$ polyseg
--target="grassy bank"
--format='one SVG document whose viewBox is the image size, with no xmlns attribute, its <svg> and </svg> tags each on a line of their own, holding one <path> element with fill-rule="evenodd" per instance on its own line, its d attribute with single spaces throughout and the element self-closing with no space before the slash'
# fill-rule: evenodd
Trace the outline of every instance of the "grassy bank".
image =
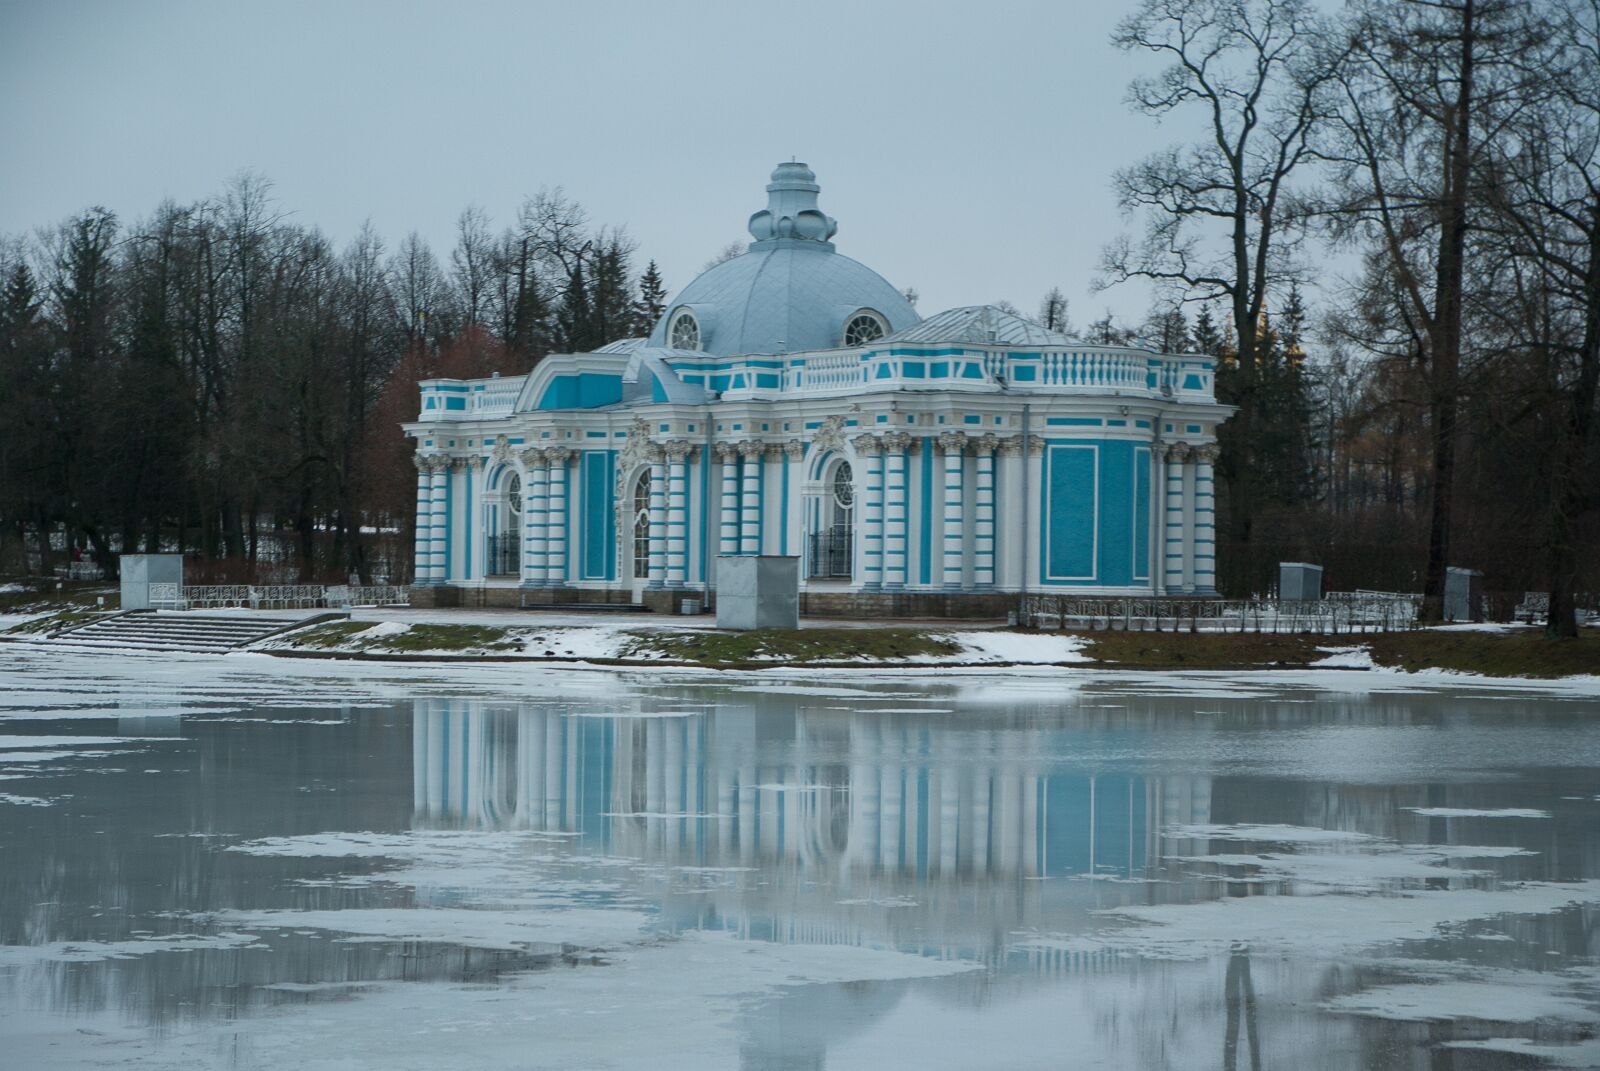
<svg viewBox="0 0 1600 1071">
<path fill-rule="evenodd" d="M 779 662 L 798 665 L 860 661 L 933 660 L 958 654 L 962 647 L 948 636 L 918 629 L 885 627 L 881 628 L 824 628 L 793 630 L 757 630 L 746 632 L 689 631 L 668 633 L 635 633 L 621 652 L 622 657 L 645 660 L 667 659 L 717 667 Z"/>
<path fill-rule="evenodd" d="M 1358 647 L 1366 650 L 1376 666 L 1407 671 L 1440 670 L 1504 677 L 1553 678 L 1572 675 L 1600 674 L 1600 630 L 1586 630 L 1575 640 L 1551 640 L 1538 629 L 1503 632 L 1431 630 L 1336 637 L 1242 633 L 1095 632 L 1082 634 L 1085 653 L 1100 665 L 1149 669 L 1242 669 L 1308 668 L 1328 656 L 1327 647 Z"/>
</svg>

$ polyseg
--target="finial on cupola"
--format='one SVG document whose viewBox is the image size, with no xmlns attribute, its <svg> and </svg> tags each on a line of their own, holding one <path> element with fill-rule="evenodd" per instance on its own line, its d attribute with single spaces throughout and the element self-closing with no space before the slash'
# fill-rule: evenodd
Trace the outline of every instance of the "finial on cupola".
<svg viewBox="0 0 1600 1071">
<path fill-rule="evenodd" d="M 815 174 L 803 163 L 792 161 L 776 166 L 766 188 L 769 196 L 767 208 L 752 215 L 747 228 L 758 243 L 784 239 L 808 241 L 827 244 L 837 230 L 837 222 L 817 209 L 817 196 L 821 188 L 815 181 Z"/>
</svg>

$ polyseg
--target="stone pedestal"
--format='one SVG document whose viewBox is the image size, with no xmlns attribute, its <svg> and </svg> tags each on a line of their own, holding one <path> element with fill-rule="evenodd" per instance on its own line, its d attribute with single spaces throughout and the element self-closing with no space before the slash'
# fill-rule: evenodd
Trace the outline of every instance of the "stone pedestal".
<svg viewBox="0 0 1600 1071">
<path fill-rule="evenodd" d="M 175 608 L 179 605 L 183 584 L 183 557 L 178 554 L 125 554 L 120 556 L 121 610 L 146 610 L 160 608 Z"/>
<path fill-rule="evenodd" d="M 1451 567 L 1447 570 L 1443 609 L 1443 617 L 1446 621 L 1459 622 L 1473 622 L 1482 620 L 1481 610 L 1482 602 L 1482 572 L 1477 570 Z"/>
</svg>

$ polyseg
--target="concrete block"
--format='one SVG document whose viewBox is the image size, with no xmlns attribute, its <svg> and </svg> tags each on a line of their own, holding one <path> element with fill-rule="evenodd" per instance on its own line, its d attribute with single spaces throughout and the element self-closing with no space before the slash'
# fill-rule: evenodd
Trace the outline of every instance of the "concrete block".
<svg viewBox="0 0 1600 1071">
<path fill-rule="evenodd" d="M 122 610 L 147 610 L 153 608 L 150 590 L 152 584 L 175 584 L 180 595 L 183 584 L 183 557 L 178 554 L 125 554 L 120 556 L 121 606 Z"/>
<path fill-rule="evenodd" d="M 1306 563 L 1284 562 L 1279 565 L 1279 597 L 1281 601 L 1316 601 L 1322 599 L 1322 566 Z"/>
<path fill-rule="evenodd" d="M 716 561 L 716 607 L 718 628 L 741 630 L 765 628 L 798 628 L 799 604 L 798 587 L 800 559 L 795 556 L 719 556 Z"/>
</svg>

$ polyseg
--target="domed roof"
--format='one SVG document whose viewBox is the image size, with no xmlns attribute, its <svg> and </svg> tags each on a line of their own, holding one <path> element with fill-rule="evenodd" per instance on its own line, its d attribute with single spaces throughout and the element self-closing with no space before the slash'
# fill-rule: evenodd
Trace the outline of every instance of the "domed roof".
<svg viewBox="0 0 1600 1071">
<path fill-rule="evenodd" d="M 773 172 L 768 207 L 752 216 L 748 227 L 755 240 L 745 253 L 711 267 L 685 287 L 668 306 L 649 338 L 650 345 L 683 348 L 690 326 L 674 333 L 674 325 L 690 315 L 699 350 L 717 355 L 796 353 L 844 346 L 846 327 L 862 313 L 877 320 L 884 336 L 918 324 L 920 318 L 898 290 L 870 268 L 836 252 L 830 239 L 838 229 L 835 221 L 818 210 L 816 176 L 802 163 L 784 163 Z"/>
</svg>

